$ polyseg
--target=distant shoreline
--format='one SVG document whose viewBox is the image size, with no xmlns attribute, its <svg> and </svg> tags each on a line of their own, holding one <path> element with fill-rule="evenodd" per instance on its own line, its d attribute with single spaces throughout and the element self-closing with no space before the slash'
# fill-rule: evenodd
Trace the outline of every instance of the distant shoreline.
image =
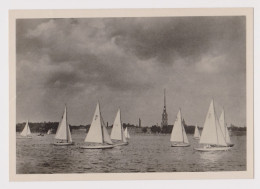
<svg viewBox="0 0 260 189">
<path fill-rule="evenodd" d="M 170 125 L 163 127 L 158 126 L 154 125 L 149 127 L 147 126 L 140 127 L 132 124 L 127 123 L 123 123 L 123 127 L 125 128 L 129 128 L 130 133 L 135 133 L 142 134 L 140 133 L 147 134 L 158 134 L 162 135 L 171 133 L 173 126 L 174 125 Z M 35 123 L 29 122 L 30 129 L 32 133 L 47 133 L 50 129 L 52 133 L 56 133 L 59 123 L 57 122 L 37 122 Z M 230 132 L 234 133 L 237 132 L 241 133 L 242 132 L 246 132 L 246 127 L 238 127 L 231 124 L 232 125 L 228 128 Z M 76 130 L 85 130 L 86 133 L 90 127 L 89 123 L 88 125 L 80 125 L 76 126 L 70 125 L 70 128 L 72 132 Z M 186 129 L 187 134 L 193 134 L 195 129 L 195 125 L 186 125 L 184 122 L 185 131 Z M 23 123 L 17 123 L 16 126 L 16 132 L 21 132 L 24 126 L 25 126 L 25 122 Z M 109 131 L 112 127 L 112 125 L 108 126 L 107 127 Z M 202 127 L 199 127 L 199 130 L 202 131 Z"/>
</svg>

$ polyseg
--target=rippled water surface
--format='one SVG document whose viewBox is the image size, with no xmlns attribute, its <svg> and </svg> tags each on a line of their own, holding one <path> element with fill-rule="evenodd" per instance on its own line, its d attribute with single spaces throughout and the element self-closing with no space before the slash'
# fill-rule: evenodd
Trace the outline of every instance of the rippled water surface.
<svg viewBox="0 0 260 189">
<path fill-rule="evenodd" d="M 76 145 L 72 146 L 54 146 L 50 144 L 54 141 L 54 134 L 41 136 L 37 136 L 37 134 L 33 134 L 33 139 L 16 139 L 17 147 L 16 151 L 17 171 L 18 174 L 47 173 L 97 173 L 111 172 L 113 173 L 122 172 L 192 172 L 197 171 L 201 172 L 206 171 L 241 171 L 246 170 L 246 135 L 239 136 L 233 135 L 231 139 L 235 145 L 231 151 L 209 152 L 199 152 L 193 149 L 198 146 L 198 140 L 193 139 L 191 135 L 187 135 L 192 146 L 189 147 L 179 148 L 170 147 L 170 135 L 154 135 L 132 134 L 128 146 L 119 146 L 112 149 L 101 150 L 79 149 L 79 146 L 83 144 L 86 133 L 82 132 L 76 132 L 71 135 Z"/>
</svg>

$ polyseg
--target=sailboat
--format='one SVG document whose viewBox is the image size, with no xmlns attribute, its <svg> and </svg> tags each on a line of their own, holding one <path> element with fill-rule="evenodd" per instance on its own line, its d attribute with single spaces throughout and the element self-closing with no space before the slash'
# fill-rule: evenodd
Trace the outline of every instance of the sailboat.
<svg viewBox="0 0 260 189">
<path fill-rule="evenodd" d="M 80 146 L 80 148 L 85 149 L 107 149 L 112 148 L 114 147 L 105 125 L 103 119 L 101 115 L 99 103 L 97 103 L 96 109 L 93 117 L 91 125 L 84 141 L 84 142 L 88 143 L 88 145 Z"/>
<path fill-rule="evenodd" d="M 69 126 L 67 122 L 67 109 L 65 104 L 65 109 L 61 120 L 58 127 L 55 137 L 56 141 L 57 140 L 54 144 L 53 142 L 54 145 L 62 146 L 73 145 L 71 134 Z"/>
<path fill-rule="evenodd" d="M 170 141 L 171 141 L 171 146 L 174 147 L 186 147 L 190 146 L 186 133 L 185 129 L 182 122 L 181 110 L 179 110 L 179 111 L 176 118 L 173 129 L 172 130 Z"/>
<path fill-rule="evenodd" d="M 203 146 L 201 147 L 195 148 L 195 150 L 202 151 L 218 151 L 229 150 L 231 147 L 227 144 L 220 126 L 219 121 L 216 115 L 214 105 L 214 101 L 212 98 L 212 100 L 209 107 L 208 113 L 207 113 L 203 129 L 199 143 Z"/>
<path fill-rule="evenodd" d="M 196 123 L 195 130 L 193 138 L 196 139 L 200 139 L 200 135 L 199 130 L 197 125 Z"/>
<path fill-rule="evenodd" d="M 224 135 L 225 140 L 229 147 L 230 146 L 231 147 L 235 145 L 233 144 L 232 144 L 229 134 L 229 133 L 228 129 L 225 123 L 225 114 L 224 109 L 223 109 L 219 119 L 220 126 L 222 131 Z"/>
<path fill-rule="evenodd" d="M 122 127 L 121 118 L 121 113 L 120 109 L 119 109 L 115 118 L 113 126 L 111 133 L 111 139 L 116 141 L 120 143 L 115 143 L 114 146 L 116 146 L 127 145 L 128 143 L 124 134 L 123 125 Z"/>
<path fill-rule="evenodd" d="M 127 126 L 125 130 L 124 129 L 124 134 L 126 139 L 130 139 L 130 135 L 128 131 Z"/>
<path fill-rule="evenodd" d="M 49 129 L 47 133 L 48 135 L 51 134 L 51 129 Z"/>
<path fill-rule="evenodd" d="M 27 120 L 26 124 L 23 130 L 20 135 L 21 135 L 21 138 L 26 138 L 31 139 L 32 138 L 30 129 L 29 125 L 28 120 Z"/>
</svg>

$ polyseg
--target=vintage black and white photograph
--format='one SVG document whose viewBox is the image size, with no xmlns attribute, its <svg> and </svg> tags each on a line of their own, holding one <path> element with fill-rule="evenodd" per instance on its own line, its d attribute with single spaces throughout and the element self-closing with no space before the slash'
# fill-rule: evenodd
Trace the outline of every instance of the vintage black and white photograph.
<svg viewBox="0 0 260 189">
<path fill-rule="evenodd" d="M 15 174 L 20 175 L 49 174 L 138 173 L 167 173 L 190 172 L 198 173 L 213 172 L 223 173 L 228 172 L 246 172 L 248 168 L 248 127 L 252 131 L 253 125 L 248 125 L 248 96 L 247 79 L 248 75 L 247 42 L 247 15 L 237 14 L 233 15 L 169 16 L 132 16 L 56 17 L 15 18 L 15 27 L 15 62 L 12 62 L 15 67 L 15 104 L 14 130 L 15 155 Z"/>
</svg>

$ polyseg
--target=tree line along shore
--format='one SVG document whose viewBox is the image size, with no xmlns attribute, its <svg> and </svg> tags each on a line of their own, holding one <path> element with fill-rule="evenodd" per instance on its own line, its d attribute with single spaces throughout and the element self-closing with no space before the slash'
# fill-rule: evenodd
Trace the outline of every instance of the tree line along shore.
<svg viewBox="0 0 260 189">
<path fill-rule="evenodd" d="M 161 133 L 166 134 L 171 133 L 172 129 L 173 129 L 173 125 L 164 126 L 162 127 L 157 125 L 149 126 L 143 126 L 141 127 L 133 124 L 127 123 L 123 123 L 123 128 L 125 129 L 126 127 L 130 129 L 132 133 Z M 50 129 L 51 133 L 56 133 L 59 123 L 57 122 L 41 122 L 37 123 L 29 122 L 31 132 L 34 133 L 47 133 Z M 75 131 L 80 130 L 85 130 L 87 133 L 90 126 L 90 124 L 87 125 L 69 125 L 72 133 Z M 232 124 L 230 124 L 229 128 L 228 126 L 229 131 L 234 132 L 239 132 L 246 131 L 246 127 L 239 127 Z M 193 134 L 195 130 L 195 125 L 187 125 L 183 119 L 183 123 L 186 133 L 189 134 Z M 23 129 L 26 123 L 25 122 L 23 123 L 17 123 L 16 126 L 16 132 L 21 132 Z M 107 129 L 112 129 L 113 125 L 108 125 L 107 123 Z M 201 132 L 202 128 L 202 127 L 198 126 L 198 127 Z"/>
</svg>

